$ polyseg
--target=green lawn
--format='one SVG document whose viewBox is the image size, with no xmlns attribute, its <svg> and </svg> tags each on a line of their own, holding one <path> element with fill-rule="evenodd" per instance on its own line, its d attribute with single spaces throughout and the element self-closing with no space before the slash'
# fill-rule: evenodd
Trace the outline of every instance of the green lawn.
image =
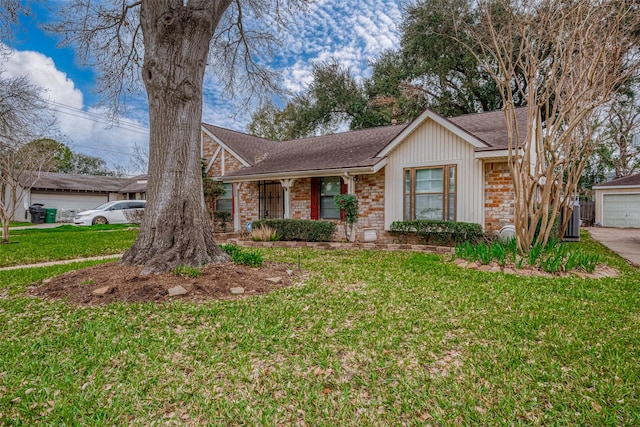
<svg viewBox="0 0 640 427">
<path fill-rule="evenodd" d="M 305 284 L 258 297 L 201 304 L 190 303 L 115 305 L 104 307 L 79 307 L 27 297 L 23 293 L 32 282 L 89 264 L 0 272 L 0 424 L 16 425 L 291 425 L 336 426 L 391 425 L 640 425 L 640 272 L 586 238 L 580 246 L 602 254 L 605 261 L 621 270 L 621 277 L 593 280 L 574 278 L 526 278 L 461 269 L 435 255 L 365 251 L 264 250 L 267 260 L 300 262 L 309 275 Z"/>
<path fill-rule="evenodd" d="M 0 244 L 0 267 L 22 264 L 29 264 L 46 261 L 70 259 L 81 257 L 122 253 L 132 245 L 137 234 L 137 230 L 127 225 L 105 225 L 85 227 L 78 227 L 70 225 L 64 225 L 56 228 L 46 229 L 30 229 L 10 231 L 10 244 Z"/>
</svg>

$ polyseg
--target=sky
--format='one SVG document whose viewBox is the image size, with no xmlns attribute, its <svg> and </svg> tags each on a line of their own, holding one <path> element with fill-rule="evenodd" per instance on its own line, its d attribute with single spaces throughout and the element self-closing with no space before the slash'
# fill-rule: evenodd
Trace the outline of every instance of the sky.
<svg viewBox="0 0 640 427">
<path fill-rule="evenodd" d="M 46 12 L 36 9 L 33 14 L 22 20 L 22 30 L 12 44 L 13 53 L 1 67 L 7 76 L 27 76 L 31 82 L 45 89 L 44 96 L 55 111 L 61 135 L 57 139 L 66 144 L 74 151 L 105 159 L 109 168 L 122 167 L 132 174 L 143 172 L 135 168 L 134 154 L 136 145 L 144 151 L 148 145 L 148 117 L 143 94 L 128 106 L 128 112 L 114 124 L 109 121 L 105 110 L 98 106 L 99 96 L 94 93 L 95 74 L 93 70 L 79 67 L 72 48 L 58 48 L 58 39 L 40 30 L 40 24 L 46 21 Z M 367 78 L 370 72 L 368 63 L 376 58 L 385 50 L 399 47 L 398 25 L 401 21 L 401 0 L 316 0 L 307 11 L 296 16 L 288 32 L 280 35 L 282 44 L 272 65 L 281 77 L 283 88 L 294 93 L 303 90 L 310 81 L 313 62 L 335 58 L 344 66 L 349 66 L 357 79 Z M 251 110 L 226 97 L 212 78 L 205 78 L 203 122 L 243 132 L 250 120 Z"/>
</svg>

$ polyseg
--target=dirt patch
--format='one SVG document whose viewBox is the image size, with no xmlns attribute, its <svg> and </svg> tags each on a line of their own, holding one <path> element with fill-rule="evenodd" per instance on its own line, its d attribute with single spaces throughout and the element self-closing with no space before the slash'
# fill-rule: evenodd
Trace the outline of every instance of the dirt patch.
<svg viewBox="0 0 640 427">
<path fill-rule="evenodd" d="M 252 268 L 232 263 L 205 266 L 197 277 L 184 277 L 169 273 L 158 275 L 140 275 L 141 267 L 124 267 L 118 261 L 80 270 L 73 271 L 42 282 L 27 291 L 31 295 L 51 299 L 64 299 L 76 305 L 103 305 L 115 302 L 133 303 L 144 302 L 162 302 L 174 300 L 183 300 L 199 302 L 215 299 L 233 299 L 263 294 L 290 286 L 300 280 L 300 274 L 292 266 L 279 263 L 265 263 L 261 268 Z"/>
</svg>

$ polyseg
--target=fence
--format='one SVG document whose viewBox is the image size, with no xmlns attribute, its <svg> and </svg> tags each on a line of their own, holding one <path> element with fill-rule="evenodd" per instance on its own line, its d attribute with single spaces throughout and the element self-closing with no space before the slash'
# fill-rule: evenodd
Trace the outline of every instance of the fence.
<svg viewBox="0 0 640 427">
<path fill-rule="evenodd" d="M 580 218 L 582 222 L 582 225 L 587 226 L 593 226 L 595 221 L 595 201 L 589 201 L 581 200 L 580 203 Z"/>
</svg>

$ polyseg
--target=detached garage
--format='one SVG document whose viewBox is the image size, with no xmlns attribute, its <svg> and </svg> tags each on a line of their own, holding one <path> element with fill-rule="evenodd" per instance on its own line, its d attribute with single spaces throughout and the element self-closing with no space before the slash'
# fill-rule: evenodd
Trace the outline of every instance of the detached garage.
<svg viewBox="0 0 640 427">
<path fill-rule="evenodd" d="M 118 200 L 137 195 L 137 193 L 125 192 L 120 191 L 136 182 L 138 178 L 129 178 L 102 176 L 77 175 L 58 173 L 41 173 L 39 179 L 31 188 L 29 193 L 22 201 L 23 207 L 16 212 L 16 220 L 28 220 L 28 207 L 33 204 L 40 203 L 46 208 L 57 208 L 57 222 L 72 222 L 75 214 L 80 211 L 94 208 L 99 205 L 112 200 Z M 146 192 L 146 180 L 144 188 Z"/>
<path fill-rule="evenodd" d="M 601 184 L 594 186 L 596 202 L 596 223 L 605 227 L 628 228 L 640 228 L 640 174 L 634 175 L 617 179 Z"/>
</svg>

